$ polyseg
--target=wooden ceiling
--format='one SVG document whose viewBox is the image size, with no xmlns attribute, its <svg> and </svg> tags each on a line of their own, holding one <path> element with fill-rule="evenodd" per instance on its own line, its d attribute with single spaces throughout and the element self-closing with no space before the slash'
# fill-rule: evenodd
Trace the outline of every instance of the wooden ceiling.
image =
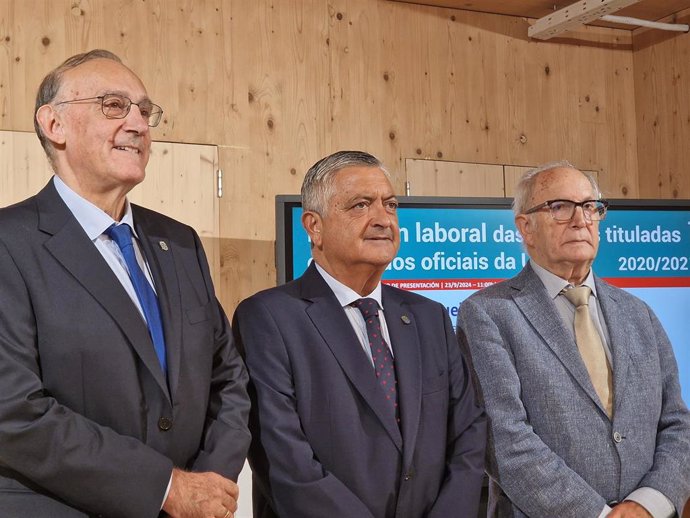
<svg viewBox="0 0 690 518">
<path fill-rule="evenodd" d="M 578 0 L 391 0 L 402 2 L 490 13 L 532 18 L 540 18 L 554 11 L 575 3 Z M 658 21 L 686 9 L 690 9 L 690 0 L 642 0 L 637 3 L 611 14 L 622 16 L 628 16 L 653 21 Z M 597 22 L 596 25 L 631 29 L 635 27 L 601 22 Z"/>
</svg>

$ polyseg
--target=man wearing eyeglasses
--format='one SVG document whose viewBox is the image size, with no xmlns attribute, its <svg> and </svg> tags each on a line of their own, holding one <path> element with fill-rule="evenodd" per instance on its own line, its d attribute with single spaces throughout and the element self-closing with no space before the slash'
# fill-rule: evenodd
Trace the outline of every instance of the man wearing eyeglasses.
<svg viewBox="0 0 690 518">
<path fill-rule="evenodd" d="M 44 78 L 36 99 L 35 128 L 56 175 L 36 196 L 0 211 L 0 513 L 3 518 L 34 517 L 67 518 L 93 516 L 132 518 L 156 517 L 163 512 L 174 517 L 232 517 L 237 507 L 238 489 L 235 483 L 249 446 L 247 374 L 231 338 L 228 321 L 214 293 L 207 263 L 198 235 L 190 227 L 128 202 L 127 193 L 144 179 L 151 143 L 150 127 L 158 126 L 163 110 L 151 101 L 140 79 L 111 52 L 98 50 L 71 57 Z"/>
<path fill-rule="evenodd" d="M 564 162 L 555 162 L 527 172 L 518 184 L 513 205 L 516 223 L 531 260 L 516 277 L 473 294 L 461 306 L 458 322 L 460 344 L 469 350 L 490 423 L 487 470 L 490 477 L 489 516 L 545 518 L 649 517 L 664 518 L 680 515 L 690 492 L 690 415 L 681 397 L 677 368 L 670 342 L 652 310 L 638 298 L 599 279 L 591 269 L 599 247 L 599 222 L 605 217 L 607 206 L 593 177 Z"/>
</svg>

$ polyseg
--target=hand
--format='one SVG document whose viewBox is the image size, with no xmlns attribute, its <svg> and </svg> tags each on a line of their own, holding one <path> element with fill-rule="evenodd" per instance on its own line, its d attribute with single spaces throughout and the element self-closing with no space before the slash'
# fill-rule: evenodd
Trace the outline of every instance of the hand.
<svg viewBox="0 0 690 518">
<path fill-rule="evenodd" d="M 212 472 L 197 473 L 187 472 L 174 468 L 172 476 L 172 481 L 170 490 L 163 506 L 163 510 L 174 518 L 234 518 L 234 514 L 237 509 L 237 502 L 239 494 L 239 487 L 232 481 Z"/>
<path fill-rule="evenodd" d="M 615 507 L 607 516 L 607 518 L 652 518 L 652 515 L 641 505 L 633 501 L 624 501 Z"/>
</svg>

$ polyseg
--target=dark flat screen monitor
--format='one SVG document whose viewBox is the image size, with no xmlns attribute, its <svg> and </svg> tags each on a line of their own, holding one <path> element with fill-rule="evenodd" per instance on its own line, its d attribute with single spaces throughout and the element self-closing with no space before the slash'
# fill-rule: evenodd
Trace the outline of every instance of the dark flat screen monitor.
<svg viewBox="0 0 690 518">
<path fill-rule="evenodd" d="M 522 247 L 521 238 L 514 225 L 510 198 L 464 198 L 400 197 L 399 219 L 401 234 L 401 245 L 399 253 L 384 274 L 383 282 L 422 294 L 444 304 L 454 324 L 459 304 L 476 290 L 517 274 L 528 260 Z M 597 275 L 641 298 L 651 306 L 663 324 L 672 342 L 678 362 L 684 399 L 690 402 L 690 244 L 690 200 L 611 200 L 606 219 L 600 225 L 600 246 L 594 269 Z M 277 236 L 276 251 L 278 284 L 301 276 L 311 260 L 309 240 L 301 224 L 301 207 L 299 195 L 276 197 Z"/>
</svg>

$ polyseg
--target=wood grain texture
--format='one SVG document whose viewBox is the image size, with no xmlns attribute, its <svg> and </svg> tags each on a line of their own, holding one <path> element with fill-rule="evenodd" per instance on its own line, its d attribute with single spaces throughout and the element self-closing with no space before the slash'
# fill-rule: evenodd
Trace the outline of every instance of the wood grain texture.
<svg viewBox="0 0 690 518">
<path fill-rule="evenodd" d="M 672 37 L 669 33 L 647 30 L 640 30 L 634 32 L 634 54 L 635 98 L 638 133 L 637 147 L 639 160 L 639 181 L 641 197 L 664 198 L 690 198 L 690 176 L 687 171 L 690 157 L 690 33 L 682 34 Z M 690 23 L 690 8 L 673 19 L 679 23 Z"/>
<path fill-rule="evenodd" d="M 656 84 L 661 97 L 647 99 L 642 123 L 635 107 L 640 100 L 630 31 L 590 27 L 554 41 L 536 42 L 526 39 L 527 21 L 520 18 L 378 0 L 108 0 L 0 0 L 0 129 L 31 131 L 34 92 L 44 74 L 71 54 L 102 46 L 116 52 L 142 78 L 152 98 L 164 108 L 164 121 L 153 132 L 154 140 L 219 146 L 219 166 L 226 174 L 225 194 L 219 201 L 220 222 L 213 252 L 221 266 L 220 298 L 228 310 L 234 309 L 234 301 L 269 283 L 274 262 L 272 242 L 275 238 L 273 206 L 276 193 L 298 193 L 306 169 L 319 158 L 339 149 L 360 148 L 378 155 L 390 167 L 397 190 L 403 193 L 406 159 L 429 159 L 450 162 L 531 165 L 565 157 L 584 169 L 599 171 L 604 190 L 615 197 L 666 196 L 690 197 L 690 187 L 674 168 L 663 175 L 675 187 L 659 191 L 646 178 L 638 179 L 638 156 L 651 154 L 638 140 L 638 127 L 651 116 L 668 117 L 687 103 L 687 87 Z M 686 66 L 687 36 L 679 35 L 677 43 L 651 43 L 640 66 Z M 654 163 L 667 163 L 672 150 L 666 139 L 678 145 L 687 140 L 687 123 L 655 137 Z M 230 253 L 237 243 L 257 243 Z M 672 83 L 673 76 L 653 79 Z"/>
<path fill-rule="evenodd" d="M 440 7 L 444 7 L 489 13 L 536 18 L 546 16 L 558 9 L 574 4 L 577 0 L 556 1 L 552 0 L 481 0 L 477 1 L 467 0 L 390 0 Z M 615 13 L 617 15 L 635 17 L 650 20 L 657 20 L 690 7 L 690 0 L 642 0 Z M 619 28 L 627 26 L 602 22 L 597 23 L 603 26 L 609 26 Z"/>
<path fill-rule="evenodd" d="M 491 197 L 505 197 L 503 166 L 491 164 L 477 164 L 428 160 L 406 159 L 406 174 L 411 196 Z"/>
</svg>

